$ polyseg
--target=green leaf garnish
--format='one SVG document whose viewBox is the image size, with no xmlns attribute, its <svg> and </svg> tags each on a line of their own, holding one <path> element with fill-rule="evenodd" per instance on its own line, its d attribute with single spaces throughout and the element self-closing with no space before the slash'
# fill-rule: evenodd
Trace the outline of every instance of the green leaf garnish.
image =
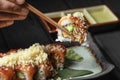
<svg viewBox="0 0 120 80">
<path fill-rule="evenodd" d="M 81 62 L 79 61 L 83 60 L 83 57 L 77 54 L 74 50 L 70 49 L 67 49 L 67 52 L 65 58 L 69 60 Z"/>
<path fill-rule="evenodd" d="M 94 73 L 93 72 L 88 70 L 78 70 L 66 68 L 67 69 L 59 70 L 58 72 L 58 76 L 64 79 L 76 77 L 82 76 L 90 74 Z"/>
</svg>

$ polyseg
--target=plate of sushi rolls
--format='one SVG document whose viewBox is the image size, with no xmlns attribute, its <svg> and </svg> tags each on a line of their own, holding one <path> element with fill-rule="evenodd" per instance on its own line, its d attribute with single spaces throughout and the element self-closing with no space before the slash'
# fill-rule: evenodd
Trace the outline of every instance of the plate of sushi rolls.
<svg viewBox="0 0 120 80">
<path fill-rule="evenodd" d="M 55 77 L 53 76 L 57 73 L 55 73 L 55 70 L 62 69 L 64 65 L 63 66 L 64 62 L 64 58 L 66 51 L 66 49 L 63 45 L 59 44 L 53 44 L 41 45 L 38 43 L 36 43 L 34 44 L 28 48 L 24 49 L 14 49 L 9 51 L 5 53 L 1 53 L 0 56 L 0 80 L 48 80 L 50 78 Z"/>
<path fill-rule="evenodd" d="M 60 43 L 54 43 L 43 45 L 38 44 L 40 43 L 36 43 L 27 48 L 23 49 L 12 49 L 9 51 L 5 53 L 0 53 L 0 80 L 61 80 L 63 79 L 72 80 L 89 79 L 98 77 L 108 73 L 109 72 L 114 68 L 114 66 L 106 61 L 101 55 L 94 45 L 93 44 L 91 45 L 92 42 L 90 42 L 90 46 L 89 47 L 77 45 L 76 46 L 72 46 L 66 47 L 67 44 L 64 45 Z"/>
</svg>

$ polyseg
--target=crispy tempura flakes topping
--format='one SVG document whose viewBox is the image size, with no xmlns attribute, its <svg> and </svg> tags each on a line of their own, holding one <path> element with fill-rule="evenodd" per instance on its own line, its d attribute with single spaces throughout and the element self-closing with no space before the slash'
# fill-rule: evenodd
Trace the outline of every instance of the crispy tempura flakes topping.
<svg viewBox="0 0 120 80">
<path fill-rule="evenodd" d="M 14 69 L 15 65 L 20 65 L 24 66 L 28 64 L 32 64 L 34 67 L 34 65 L 38 65 L 40 63 L 45 62 L 43 61 L 47 60 L 48 56 L 46 52 L 44 50 L 45 47 L 43 45 L 39 45 L 38 43 L 34 44 L 28 48 L 24 49 L 20 49 L 15 52 L 12 52 L 8 55 L 6 55 L 1 58 L 0 59 L 0 66 L 13 67 Z"/>
</svg>

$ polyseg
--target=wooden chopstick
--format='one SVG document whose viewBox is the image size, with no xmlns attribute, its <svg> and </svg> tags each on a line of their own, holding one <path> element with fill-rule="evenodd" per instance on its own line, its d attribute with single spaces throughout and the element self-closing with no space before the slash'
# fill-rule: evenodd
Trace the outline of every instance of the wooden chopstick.
<svg viewBox="0 0 120 80">
<path fill-rule="evenodd" d="M 43 14 L 45 13 L 43 13 L 28 3 L 26 1 L 25 4 L 24 4 L 26 8 L 27 8 L 32 12 L 38 16 L 42 19 L 46 21 L 51 24 L 57 28 L 61 29 L 63 31 L 70 36 L 71 36 L 72 40 L 74 40 L 74 36 L 71 34 L 64 28 L 58 25 L 57 22 L 56 22 L 50 18 L 45 15 Z"/>
</svg>

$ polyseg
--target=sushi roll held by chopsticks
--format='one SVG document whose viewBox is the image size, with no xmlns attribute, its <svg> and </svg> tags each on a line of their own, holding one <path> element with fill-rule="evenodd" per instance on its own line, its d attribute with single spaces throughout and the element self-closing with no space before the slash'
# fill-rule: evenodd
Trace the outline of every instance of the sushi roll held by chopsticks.
<svg viewBox="0 0 120 80">
<path fill-rule="evenodd" d="M 76 12 L 72 14 L 68 14 L 67 16 L 63 16 L 58 22 L 58 26 L 59 25 L 66 29 L 69 33 L 73 35 L 75 39 L 73 40 L 79 42 L 81 45 L 85 40 L 86 42 L 87 30 L 87 26 L 85 21 L 84 16 L 81 12 Z M 63 42 L 66 41 L 73 41 L 69 35 L 68 35 L 64 32 L 59 29 L 57 30 L 58 32 L 58 36 L 56 40 L 57 41 Z"/>
</svg>

